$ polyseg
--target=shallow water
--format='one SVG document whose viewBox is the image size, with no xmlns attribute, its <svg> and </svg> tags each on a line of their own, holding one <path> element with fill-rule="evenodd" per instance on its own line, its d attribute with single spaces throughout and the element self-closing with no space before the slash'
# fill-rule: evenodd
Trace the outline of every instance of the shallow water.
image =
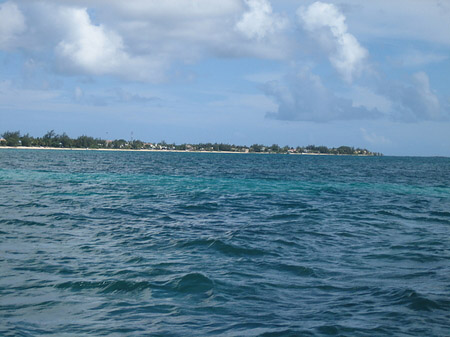
<svg viewBox="0 0 450 337">
<path fill-rule="evenodd" d="M 323 336 L 330 335 L 353 336 L 449 336 L 450 330 L 450 158 L 357 157 L 127 152 L 2 150 L 0 155 L 0 336 Z"/>
</svg>

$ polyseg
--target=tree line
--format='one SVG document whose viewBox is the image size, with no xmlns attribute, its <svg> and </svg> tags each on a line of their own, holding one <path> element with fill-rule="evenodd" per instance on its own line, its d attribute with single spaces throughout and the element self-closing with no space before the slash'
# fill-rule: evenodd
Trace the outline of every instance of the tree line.
<svg viewBox="0 0 450 337">
<path fill-rule="evenodd" d="M 273 153 L 288 154 L 323 154 L 380 156 L 383 154 L 364 149 L 347 146 L 342 146 L 335 148 L 329 148 L 325 146 L 320 146 L 310 145 L 303 147 L 293 147 L 287 146 L 281 147 L 276 144 L 269 146 L 258 144 L 254 144 L 250 146 L 246 146 L 230 144 L 216 143 L 182 144 L 169 144 L 164 141 L 157 143 L 150 143 L 139 140 L 126 140 L 122 139 L 108 140 L 83 135 L 76 138 L 69 137 L 66 133 L 58 134 L 51 130 L 41 137 L 34 137 L 27 134 L 21 135 L 19 131 L 7 131 L 2 134 L 3 139 L 0 139 L 0 146 L 21 147 L 41 147 L 64 148 L 108 149 L 128 149 L 139 150 L 143 149 L 154 150 L 200 151 L 231 152 Z"/>
</svg>

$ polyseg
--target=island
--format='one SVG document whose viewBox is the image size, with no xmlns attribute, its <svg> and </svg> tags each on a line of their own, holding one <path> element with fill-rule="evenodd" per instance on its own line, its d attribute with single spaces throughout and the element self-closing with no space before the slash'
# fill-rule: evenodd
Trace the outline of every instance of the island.
<svg viewBox="0 0 450 337">
<path fill-rule="evenodd" d="M 20 131 L 5 131 L 0 139 L 0 147 L 31 148 L 64 149 L 81 149 L 104 150 L 132 150 L 137 151 L 141 150 L 152 151 L 208 152 L 243 153 L 261 153 L 284 154 L 328 155 L 380 156 L 383 153 L 373 152 L 363 148 L 357 148 L 349 146 L 342 146 L 329 148 L 326 146 L 317 146 L 313 145 L 292 147 L 287 145 L 282 147 L 276 144 L 269 146 L 258 144 L 254 144 L 250 146 L 218 143 L 181 144 L 167 143 L 164 141 L 154 143 L 133 139 L 128 141 L 123 139 L 109 140 L 82 135 L 76 138 L 69 137 L 66 133 L 58 134 L 51 130 L 41 137 L 34 137 L 27 134 L 21 135 Z"/>
</svg>

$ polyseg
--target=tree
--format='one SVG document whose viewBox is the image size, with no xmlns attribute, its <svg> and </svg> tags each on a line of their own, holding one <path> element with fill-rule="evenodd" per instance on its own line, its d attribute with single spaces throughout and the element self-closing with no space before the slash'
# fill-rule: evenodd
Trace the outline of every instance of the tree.
<svg viewBox="0 0 450 337">
<path fill-rule="evenodd" d="M 232 148 L 231 145 L 227 144 L 219 144 L 219 151 L 231 151 Z"/>
<path fill-rule="evenodd" d="M 24 135 L 20 138 L 21 144 L 23 146 L 28 147 L 32 145 L 33 139 L 34 138 L 30 137 L 28 133 Z"/>
<path fill-rule="evenodd" d="M 126 140 L 122 139 L 118 139 L 120 140 L 114 140 L 112 143 L 112 147 L 115 149 L 120 149 L 125 147 L 127 143 Z"/>
<path fill-rule="evenodd" d="M 269 148 L 270 152 L 272 152 L 279 153 L 280 151 L 280 146 L 278 144 L 274 144 Z"/>
<path fill-rule="evenodd" d="M 142 141 L 138 140 L 133 140 L 130 144 L 132 149 L 142 149 L 144 147 L 144 143 Z"/>
<path fill-rule="evenodd" d="M 57 138 L 59 138 L 59 142 L 63 148 L 68 148 L 72 147 L 73 143 L 73 140 L 65 133 L 64 133 Z"/>
<path fill-rule="evenodd" d="M 260 144 L 252 144 L 250 148 L 250 152 L 263 152 L 263 148 L 264 146 Z"/>
<path fill-rule="evenodd" d="M 85 135 L 78 137 L 75 141 L 75 146 L 79 148 L 96 148 L 98 147 L 96 142 L 94 138 Z"/>
<path fill-rule="evenodd" d="M 337 152 L 340 154 L 346 154 L 348 155 L 353 154 L 354 150 L 355 149 L 348 146 L 339 146 L 341 147 L 337 148 Z"/>
<path fill-rule="evenodd" d="M 59 136 L 53 131 L 55 130 L 50 130 L 52 131 L 48 131 L 42 138 L 43 146 L 50 147 L 60 147 Z"/>
<path fill-rule="evenodd" d="M 18 131 L 12 132 L 8 131 L 4 133 L 3 133 L 2 137 L 6 140 L 6 146 L 19 146 L 20 142 L 20 131 Z"/>
<path fill-rule="evenodd" d="M 318 152 L 324 154 L 329 153 L 329 149 L 325 146 L 318 146 L 317 148 Z"/>
</svg>

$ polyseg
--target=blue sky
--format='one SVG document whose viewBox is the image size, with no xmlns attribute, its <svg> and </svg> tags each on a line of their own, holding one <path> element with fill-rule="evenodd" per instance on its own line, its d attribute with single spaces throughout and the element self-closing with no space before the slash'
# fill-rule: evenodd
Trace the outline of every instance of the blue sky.
<svg viewBox="0 0 450 337">
<path fill-rule="evenodd" d="M 369 1 L 347 0 L 314 1 L 298 0 L 129 0 L 54 0 L 40 1 L 12 0 L 0 2 L 0 131 L 15 130 L 39 136 L 52 129 L 59 133 L 65 132 L 74 137 L 84 134 L 110 139 L 119 138 L 182 143 L 219 142 L 251 145 L 257 143 L 298 146 L 310 144 L 332 146 L 346 145 L 364 147 L 390 155 L 450 155 L 450 0 L 387 0 Z"/>
</svg>

